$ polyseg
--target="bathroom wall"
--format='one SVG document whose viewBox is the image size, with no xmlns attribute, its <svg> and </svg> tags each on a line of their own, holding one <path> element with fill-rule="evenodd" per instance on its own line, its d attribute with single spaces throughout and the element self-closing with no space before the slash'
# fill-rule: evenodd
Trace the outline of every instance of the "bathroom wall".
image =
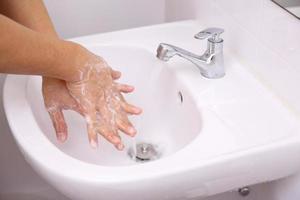
<svg viewBox="0 0 300 200">
<path fill-rule="evenodd" d="M 74 0 L 61 0 L 57 1 L 49 0 L 45 0 L 48 10 L 57 30 L 61 37 L 67 38 L 95 33 L 104 32 L 128 28 L 148 25 L 152 24 L 161 23 L 164 21 L 164 0 L 121 0 L 90 0 L 86 1 Z"/>
<path fill-rule="evenodd" d="M 191 0 L 187 1 L 177 0 L 166 0 L 166 20 L 171 21 L 181 19 L 196 18 L 202 23 L 204 27 L 215 26 L 224 28 L 225 50 L 229 47 L 235 50 L 233 53 L 239 57 L 241 62 L 250 70 L 254 72 L 258 78 L 264 81 L 268 87 L 272 89 L 292 110 L 300 116 L 300 58 L 300 21 L 279 7 L 269 0 Z M 300 174 L 264 185 L 262 192 L 265 200 L 295 200 L 300 198 Z M 252 198 L 256 200 L 262 198 Z M 261 188 L 260 186 L 255 188 Z"/>
<path fill-rule="evenodd" d="M 111 0 L 90 0 L 86 1 L 76 0 L 61 0 L 57 1 L 49 0 L 45 0 L 46 5 L 52 18 L 59 35 L 64 38 L 68 38 L 83 35 L 134 27 L 164 22 L 164 1 L 162 0 Z M 25 198 L 24 193 L 33 192 L 36 194 L 40 193 L 43 195 L 51 195 L 52 200 L 54 195 L 60 196 L 52 188 L 37 176 L 24 160 L 17 147 L 10 132 L 4 113 L 2 103 L 2 95 L 1 93 L 0 104 L 0 191 L 0 199 L 2 199 L 1 193 L 22 193 L 22 199 Z M 5 76 L 0 74 L 0 88 L 2 92 L 3 83 Z M 38 195 L 35 199 L 45 199 Z M 57 196 L 56 200 L 60 200 Z M 6 195 L 5 199 L 9 198 Z"/>
</svg>

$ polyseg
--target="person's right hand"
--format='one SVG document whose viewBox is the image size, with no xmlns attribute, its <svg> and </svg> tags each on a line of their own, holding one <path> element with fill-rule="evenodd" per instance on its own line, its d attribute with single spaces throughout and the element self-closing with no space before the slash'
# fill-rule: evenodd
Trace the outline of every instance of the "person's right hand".
<svg viewBox="0 0 300 200">
<path fill-rule="evenodd" d="M 45 107 L 48 112 L 54 127 L 56 134 L 57 140 L 61 142 L 66 142 L 68 135 L 68 127 L 65 121 L 63 110 L 72 110 L 82 115 L 83 115 L 83 111 L 80 105 L 70 94 L 66 86 L 66 81 L 54 78 L 43 77 L 42 87 L 42 91 L 44 100 Z M 120 88 L 120 92 L 128 93 L 133 91 L 133 87 L 124 85 Z M 111 75 L 114 80 L 120 79 L 121 74 L 119 71 L 111 70 Z"/>
<path fill-rule="evenodd" d="M 90 143 L 92 147 L 98 147 L 98 134 L 102 135 L 103 137 L 116 146 L 117 149 L 122 150 L 124 146 L 119 135 L 119 130 L 130 136 L 134 136 L 136 134 L 136 130 L 128 119 L 128 114 L 139 114 L 143 111 L 139 108 L 126 102 L 120 91 L 127 91 L 129 92 L 133 90 L 131 86 L 115 83 L 111 75 L 111 69 L 108 65 L 102 58 L 91 53 L 83 48 L 81 54 L 76 58 L 80 61 L 77 62 L 78 72 L 78 80 L 70 81 L 66 81 L 66 85 L 69 92 L 80 106 L 87 123 L 88 134 Z"/>
</svg>

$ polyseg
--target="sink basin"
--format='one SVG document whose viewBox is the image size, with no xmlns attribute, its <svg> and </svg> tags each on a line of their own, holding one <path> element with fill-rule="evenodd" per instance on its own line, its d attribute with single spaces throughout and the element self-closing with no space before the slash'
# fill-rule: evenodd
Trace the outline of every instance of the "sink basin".
<svg viewBox="0 0 300 200">
<path fill-rule="evenodd" d="M 174 73 L 161 62 L 154 58 L 152 53 L 142 48 L 126 46 L 96 46 L 88 48 L 93 52 L 105 58 L 110 65 L 115 69 L 122 71 L 122 76 L 119 81 L 123 83 L 128 83 L 135 86 L 135 92 L 126 96 L 126 100 L 140 106 L 144 109 L 142 117 L 132 117 L 131 121 L 136 125 L 139 133 L 134 140 L 122 134 L 121 135 L 126 147 L 125 151 L 115 151 L 115 147 L 107 142 L 105 139 L 100 137 L 100 147 L 96 150 L 90 148 L 88 141 L 85 120 L 78 114 L 72 111 L 67 111 L 65 116 L 69 127 L 69 138 L 65 144 L 60 144 L 57 140 L 48 114 L 44 108 L 43 99 L 41 92 L 41 78 L 36 76 L 24 77 L 24 81 L 27 82 L 27 90 L 26 97 L 35 120 L 40 130 L 47 138 L 54 145 L 63 152 L 77 159 L 88 163 L 109 166 L 114 166 L 138 164 L 128 156 L 128 152 L 134 143 L 148 143 L 156 145 L 159 148 L 161 156 L 164 157 L 182 148 L 190 142 L 199 134 L 201 126 L 201 116 L 194 100 L 190 93 L 176 77 Z M 182 97 L 178 94 L 184 94 L 184 102 L 180 102 Z"/>
<path fill-rule="evenodd" d="M 126 148 L 124 152 L 119 152 L 103 139 L 97 150 L 90 149 L 87 138 L 85 124 L 79 115 L 70 111 L 65 113 L 71 135 L 65 144 L 60 144 L 56 141 L 54 131 L 43 105 L 41 93 L 41 78 L 34 76 L 23 76 L 11 75 L 7 77 L 4 89 L 4 105 L 7 118 L 13 134 L 26 159 L 36 171 L 57 189 L 72 199 L 85 200 L 103 199 L 110 200 L 143 199 L 147 200 L 158 199 L 172 200 L 193 199 L 235 189 L 244 186 L 281 178 L 297 172 L 300 167 L 300 159 L 296 159 L 300 152 L 300 125 L 298 117 L 288 105 L 277 96 L 253 73 L 248 71 L 230 51 L 225 51 L 226 76 L 220 79 L 205 79 L 193 64 L 175 57 L 166 63 L 155 58 L 156 47 L 161 42 L 167 42 L 198 53 L 205 49 L 192 39 L 194 34 L 204 27 L 194 21 L 187 21 L 77 38 L 73 40 L 84 45 L 89 49 L 105 58 L 112 67 L 123 72 L 122 81 L 136 86 L 136 93 L 125 96 L 127 100 L 143 107 L 145 113 L 140 117 L 133 117 L 132 120 L 138 130 L 138 135 L 135 140 L 122 135 Z M 156 146 L 161 156 L 157 160 L 143 163 L 136 162 L 127 155 L 134 142 L 150 143 Z"/>
</svg>

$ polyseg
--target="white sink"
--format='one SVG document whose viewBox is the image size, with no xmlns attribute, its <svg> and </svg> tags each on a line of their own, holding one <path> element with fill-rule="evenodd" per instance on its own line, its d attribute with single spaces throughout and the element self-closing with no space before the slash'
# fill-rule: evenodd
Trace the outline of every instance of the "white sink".
<svg viewBox="0 0 300 200">
<path fill-rule="evenodd" d="M 234 189 L 243 186 L 277 179 L 295 173 L 300 166 L 300 159 L 296 159 L 300 152 L 300 121 L 287 105 L 242 65 L 237 60 L 231 53 L 225 50 L 226 77 L 210 80 L 202 77 L 197 68 L 188 62 L 179 58 L 173 58 L 167 64 L 155 58 L 156 47 L 161 42 L 167 42 L 200 53 L 205 47 L 199 49 L 200 44 L 191 37 L 204 27 L 192 21 L 168 24 L 78 38 L 73 40 L 81 43 L 94 52 L 104 57 L 112 67 L 123 72 L 122 81 L 136 86 L 136 92 L 125 98 L 144 108 L 144 114 L 140 117 L 131 118 L 139 131 L 136 141 L 151 143 L 157 146 L 162 156 L 157 160 L 141 164 L 130 159 L 126 152 L 133 142 L 131 138 L 123 137 L 127 148 L 124 152 L 119 152 L 102 139 L 98 150 L 89 149 L 84 121 L 74 112 L 65 112 L 69 126 L 70 136 L 66 144 L 60 144 L 56 141 L 54 131 L 43 105 L 41 93 L 41 82 L 40 77 L 8 75 L 4 90 L 4 105 L 7 117 L 14 136 L 25 157 L 38 173 L 64 194 L 72 199 L 100 199 L 110 200 L 143 199 L 147 200 L 160 199 L 193 199 Z"/>
</svg>

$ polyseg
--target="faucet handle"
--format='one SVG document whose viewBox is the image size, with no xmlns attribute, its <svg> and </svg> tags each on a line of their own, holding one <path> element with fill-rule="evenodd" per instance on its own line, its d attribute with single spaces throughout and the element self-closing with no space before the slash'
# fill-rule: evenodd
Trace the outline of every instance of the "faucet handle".
<svg viewBox="0 0 300 200">
<path fill-rule="evenodd" d="M 197 39 L 202 39 L 200 40 L 208 38 L 211 42 L 221 42 L 224 40 L 220 38 L 219 39 L 220 33 L 221 35 L 224 31 L 224 29 L 218 28 L 217 28 L 211 27 L 213 28 L 208 28 L 198 33 L 194 36 Z"/>
</svg>

